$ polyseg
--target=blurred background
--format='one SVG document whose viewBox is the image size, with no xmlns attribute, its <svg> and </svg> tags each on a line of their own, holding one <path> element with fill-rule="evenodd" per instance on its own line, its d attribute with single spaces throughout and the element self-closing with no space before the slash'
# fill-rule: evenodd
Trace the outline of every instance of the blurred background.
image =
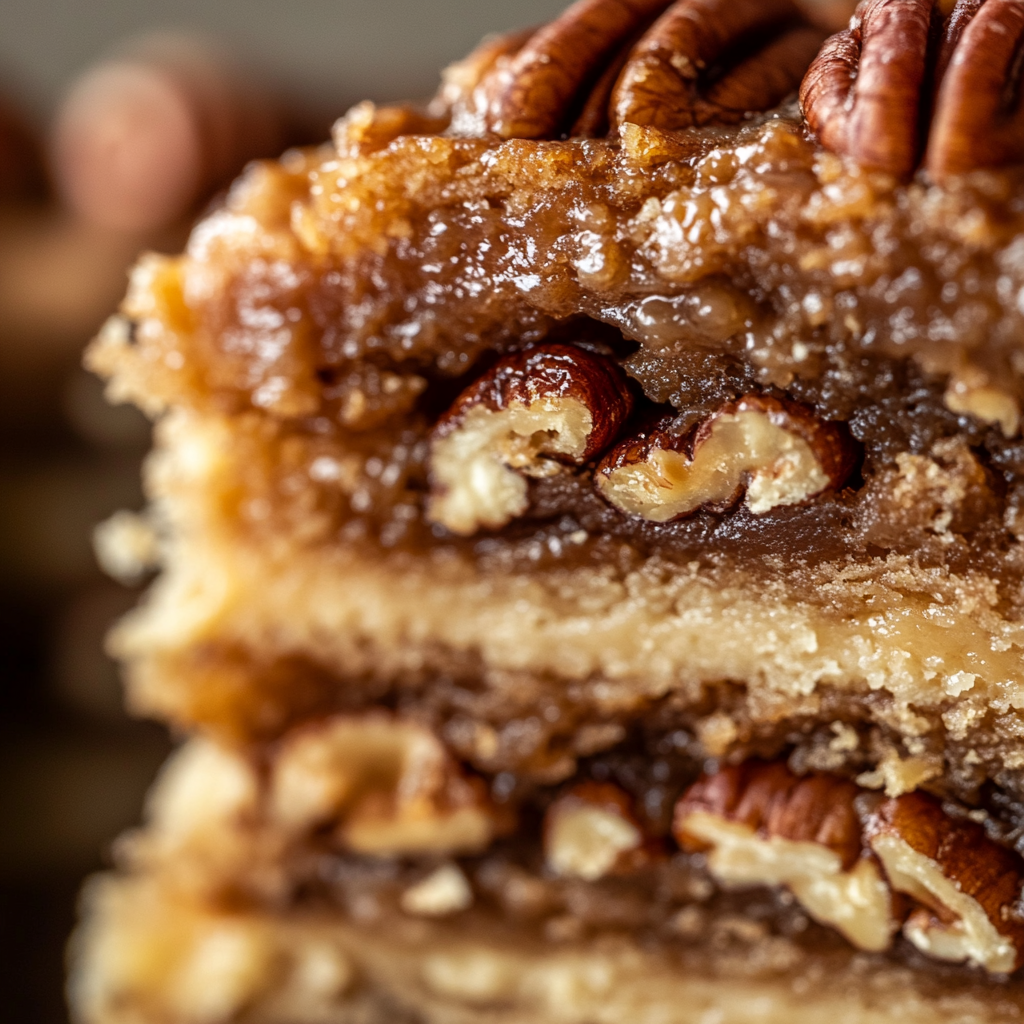
<svg viewBox="0 0 1024 1024">
<path fill-rule="evenodd" d="M 500 5 L 471 0 L 289 0 L 3 0 L 0 4 L 0 980 L 0 1018 L 21 1024 L 57 1024 L 67 1019 L 63 998 L 63 954 L 82 878 L 108 863 L 109 842 L 140 815 L 143 793 L 171 742 L 159 726 L 130 720 L 122 713 L 117 669 L 103 656 L 102 639 L 111 622 L 137 599 L 137 592 L 103 577 L 91 552 L 93 527 L 119 508 L 140 508 L 139 464 L 148 446 L 148 425 L 133 409 L 106 406 L 100 384 L 79 368 L 82 349 L 119 301 L 131 263 L 141 249 L 178 250 L 194 217 L 248 159 L 326 137 L 330 122 L 356 100 L 429 96 L 442 66 L 464 54 L 488 31 L 544 21 L 562 8 L 562 0 L 520 0 Z"/>
</svg>

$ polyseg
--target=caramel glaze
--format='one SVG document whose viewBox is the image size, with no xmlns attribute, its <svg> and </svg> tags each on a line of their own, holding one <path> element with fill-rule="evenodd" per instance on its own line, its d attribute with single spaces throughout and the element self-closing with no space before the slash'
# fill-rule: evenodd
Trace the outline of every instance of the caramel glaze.
<svg viewBox="0 0 1024 1024">
<path fill-rule="evenodd" d="M 150 368 L 152 395 L 189 404 L 249 405 L 283 417 L 321 409 L 319 372 L 342 378 L 364 366 L 456 377 L 470 371 L 488 349 L 505 350 L 538 341 L 575 315 L 611 323 L 652 354 L 668 359 L 692 351 L 726 353 L 747 363 L 762 383 L 785 387 L 795 379 L 814 380 L 850 352 L 913 360 L 938 378 L 971 364 L 1015 396 L 1024 396 L 1024 376 L 1014 361 L 1024 317 L 1017 304 L 1024 268 L 1017 240 L 1024 230 L 1019 171 L 980 175 L 937 189 L 863 172 L 818 149 L 797 123 L 782 114 L 737 129 L 711 128 L 674 132 L 624 128 L 621 140 L 548 142 L 467 140 L 419 133 L 438 126 L 406 112 L 361 110 L 337 128 L 337 150 L 294 154 L 281 165 L 259 165 L 233 189 L 226 206 L 198 226 L 185 257 L 156 264 L 155 274 L 141 277 L 125 312 L 143 323 L 138 339 L 146 353 L 177 351 L 186 359 Z"/>
</svg>

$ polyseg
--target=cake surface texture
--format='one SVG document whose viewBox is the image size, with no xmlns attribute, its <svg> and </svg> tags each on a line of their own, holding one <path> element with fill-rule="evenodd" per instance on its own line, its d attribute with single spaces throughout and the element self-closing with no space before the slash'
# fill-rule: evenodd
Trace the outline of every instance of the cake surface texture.
<svg viewBox="0 0 1024 1024">
<path fill-rule="evenodd" d="M 549 26 L 484 41 L 425 106 L 357 106 L 337 123 L 330 144 L 250 166 L 177 257 L 144 256 L 123 305 L 86 356 L 116 401 L 133 401 L 156 420 L 145 513 L 120 513 L 97 533 L 101 561 L 125 579 L 159 570 L 145 600 L 112 634 L 134 711 L 166 722 L 188 737 L 155 787 L 145 825 L 117 845 L 118 873 L 91 886 L 75 947 L 72 1001 L 84 1024 L 549 1022 L 1018 1021 L 1024 1014 L 1024 195 L 1024 117 L 1018 89 L 1024 8 L 1017 0 L 864 0 L 843 31 L 828 37 L 817 6 L 772 0 L 582 0 Z"/>
</svg>

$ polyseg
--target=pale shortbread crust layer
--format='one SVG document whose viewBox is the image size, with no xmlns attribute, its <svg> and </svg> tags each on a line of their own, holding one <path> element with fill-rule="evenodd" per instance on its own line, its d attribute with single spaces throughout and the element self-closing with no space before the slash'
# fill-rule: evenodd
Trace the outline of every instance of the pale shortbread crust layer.
<svg viewBox="0 0 1024 1024">
<path fill-rule="evenodd" d="M 231 420 L 178 414 L 165 420 L 149 477 L 158 516 L 169 530 L 166 570 L 144 604 L 116 631 L 114 649 L 129 665 L 135 707 L 193 725 L 217 699 L 187 669 L 222 650 L 241 651 L 256 666 L 285 658 L 305 658 L 341 679 L 394 678 L 404 673 L 444 671 L 460 658 L 486 679 L 502 673 L 542 678 L 554 689 L 587 688 L 587 700 L 611 714 L 675 691 L 695 700 L 704 686 L 732 680 L 758 692 L 777 715 L 779 702 L 810 702 L 826 688 L 885 698 L 887 721 L 908 737 L 926 733 L 926 714 L 960 742 L 998 717 L 998 734 L 988 736 L 1007 751 L 1000 768 L 1018 769 L 1013 747 L 1024 731 L 1023 624 L 1002 614 L 996 583 L 982 574 L 959 576 L 894 557 L 811 566 L 766 563 L 756 574 L 653 558 L 629 573 L 607 566 L 521 573 L 482 572 L 467 558 L 449 554 L 387 554 L 339 541 L 304 544 L 294 536 L 254 535 L 241 528 L 231 512 L 238 469 L 232 465 Z"/>
<path fill-rule="evenodd" d="M 286 912 L 276 915 L 205 907 L 162 885 L 159 878 L 98 879 L 86 897 L 87 917 L 78 938 L 71 994 L 84 1024 L 213 1024 L 230 1021 L 302 1024 L 665 1024 L 818 1024 L 824 1020 L 845 1024 L 1001 1024 L 1019 1020 L 1024 992 L 1020 987 L 961 982 L 926 991 L 916 974 L 855 953 L 795 959 L 787 946 L 768 939 L 722 951 L 645 952 L 623 937 L 576 945 L 514 938 L 495 920 L 450 925 L 413 919 L 357 924 L 333 912 Z"/>
</svg>

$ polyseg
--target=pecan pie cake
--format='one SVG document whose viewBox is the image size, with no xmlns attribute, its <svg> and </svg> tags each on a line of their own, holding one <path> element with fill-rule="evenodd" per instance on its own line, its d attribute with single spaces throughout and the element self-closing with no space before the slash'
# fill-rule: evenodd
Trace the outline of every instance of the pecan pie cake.
<svg viewBox="0 0 1024 1024">
<path fill-rule="evenodd" d="M 326 146 L 251 167 L 177 258 L 146 257 L 134 272 L 127 300 L 88 354 L 117 400 L 135 401 L 157 421 L 145 517 L 117 516 L 100 534 L 101 556 L 120 572 L 163 569 L 142 607 L 115 632 L 133 707 L 192 735 L 157 783 L 146 826 L 119 845 L 120 873 L 93 885 L 76 949 L 72 997 L 86 1024 L 617 1022 L 1019 1021 L 1024 1014 L 1024 215 L 1024 5 L 1018 0 L 867 0 L 831 38 L 794 0 L 582 0 L 547 27 L 490 40 L 449 71 L 429 106 L 352 109 Z"/>
</svg>

